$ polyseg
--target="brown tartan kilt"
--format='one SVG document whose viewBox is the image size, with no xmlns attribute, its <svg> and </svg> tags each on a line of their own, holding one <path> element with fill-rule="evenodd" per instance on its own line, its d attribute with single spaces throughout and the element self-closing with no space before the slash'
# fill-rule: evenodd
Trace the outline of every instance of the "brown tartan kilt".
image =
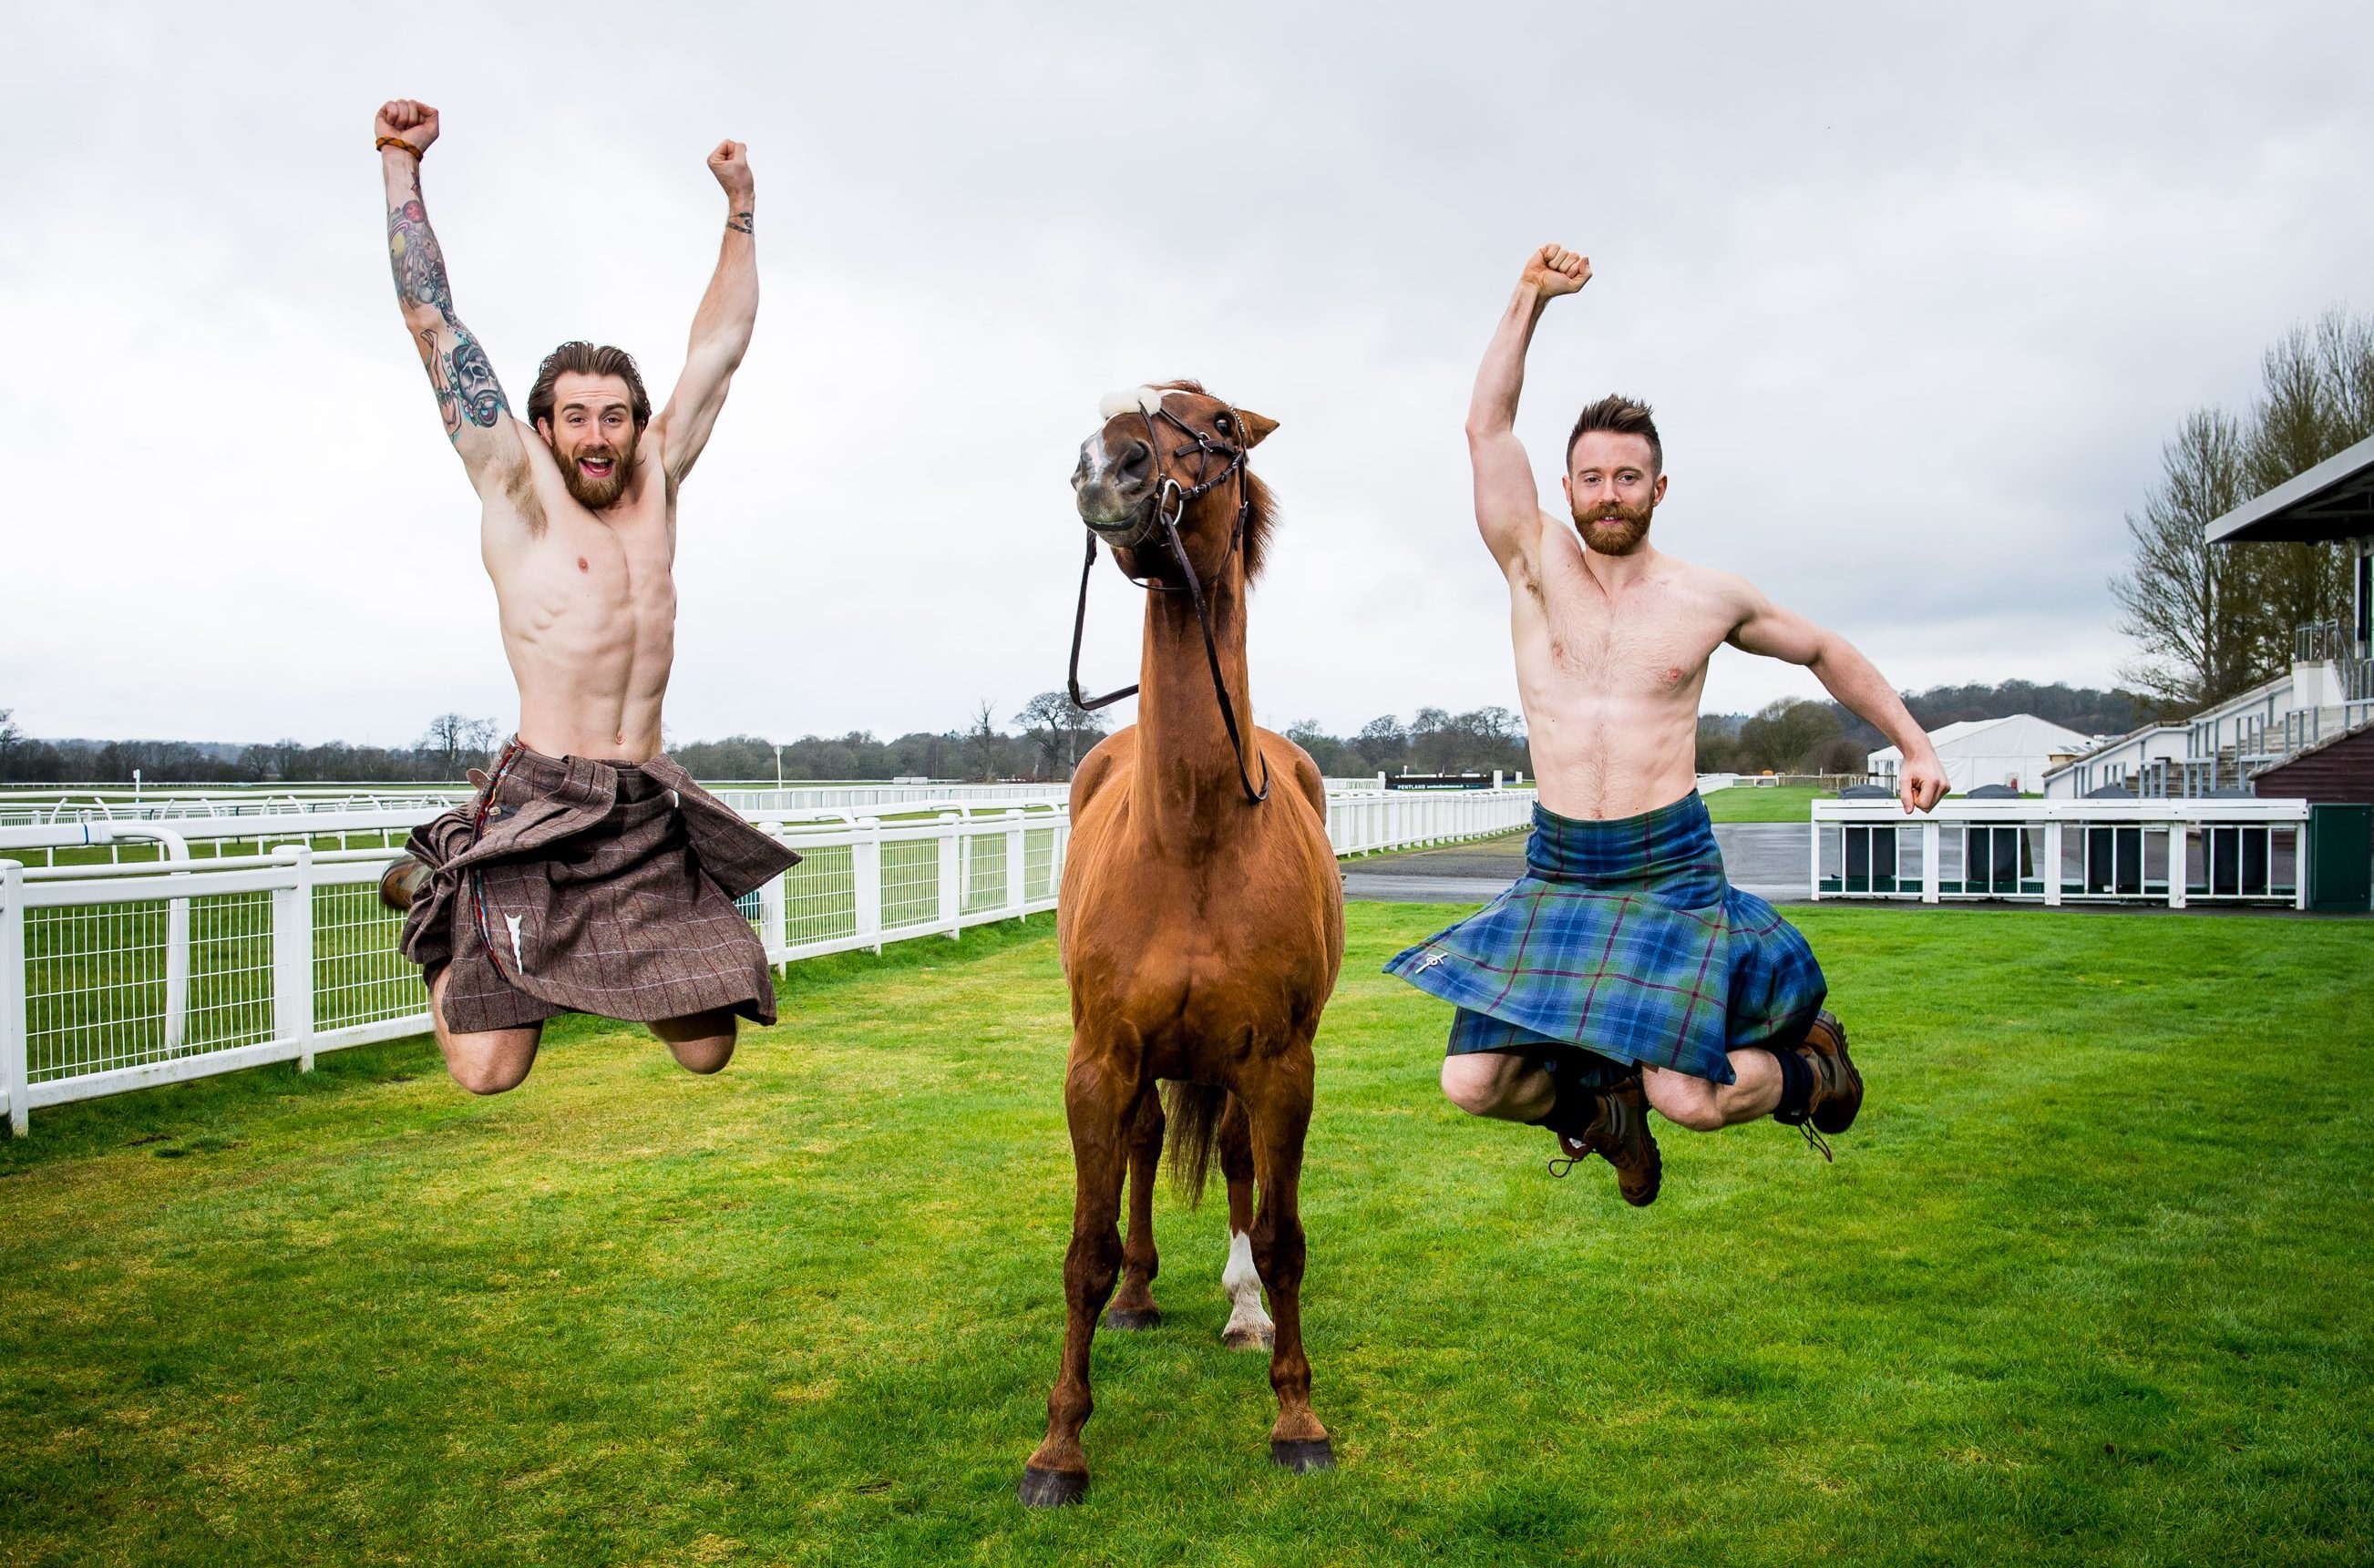
<svg viewBox="0 0 2374 1568">
<path fill-rule="evenodd" d="M 400 947 L 433 988 L 440 971 L 451 971 L 441 1012 L 453 1034 L 522 1026 L 571 1011 L 642 1023 L 726 1008 L 763 1024 L 776 1021 L 775 992 L 763 945 L 735 901 L 798 861 L 799 856 L 746 822 L 664 755 L 642 765 L 544 756 L 513 742 L 494 776 L 469 802 L 415 829 L 407 848 L 432 873 L 408 911 Z"/>
</svg>

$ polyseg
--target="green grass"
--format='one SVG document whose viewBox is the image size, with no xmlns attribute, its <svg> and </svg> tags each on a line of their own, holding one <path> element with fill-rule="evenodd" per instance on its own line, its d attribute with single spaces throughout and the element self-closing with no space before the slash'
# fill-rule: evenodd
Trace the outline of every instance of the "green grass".
<svg viewBox="0 0 2374 1568">
<path fill-rule="evenodd" d="M 0 1562 L 1631 1563 L 2360 1562 L 2372 1554 L 2374 1024 L 2366 993 L 2374 924 L 2020 911 L 1802 910 L 1874 1090 L 1831 1166 L 1770 1123 L 1707 1137 L 1667 1129 L 1664 1197 L 1630 1211 L 1597 1164 L 1549 1180 L 1545 1134 L 1463 1118 L 1432 1090 L 1445 1009 L 1375 970 L 1388 953 L 1453 918 L 1446 907 L 1354 905 L 1346 977 L 1325 1025 L 1307 1186 L 1310 1352 L 1343 1469 L 1297 1479 L 1268 1466 L 1263 1365 L 1220 1350 L 1222 1214 L 1161 1205 L 1163 1328 L 1099 1338 L 1087 1504 L 1027 1515 L 1011 1497 L 1055 1363 L 1071 1176 L 1059 1099 L 1066 1006 L 1047 919 L 795 966 L 784 1017 L 719 1079 L 690 1079 L 640 1033 L 570 1019 L 523 1090 L 491 1101 L 462 1096 L 417 1042 L 36 1115 L 34 1137 L 0 1150 Z"/>
<path fill-rule="evenodd" d="M 1803 787 L 1759 787 L 1742 784 L 1722 790 L 1705 797 L 1711 820 L 1716 823 L 1804 823 L 1810 819 L 1810 804 L 1816 799 L 1834 799 L 1835 792 Z"/>
</svg>

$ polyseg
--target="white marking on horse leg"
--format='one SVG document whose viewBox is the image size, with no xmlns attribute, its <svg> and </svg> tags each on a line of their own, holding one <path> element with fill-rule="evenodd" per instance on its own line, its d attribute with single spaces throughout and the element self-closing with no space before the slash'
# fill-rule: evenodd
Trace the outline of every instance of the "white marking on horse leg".
<svg viewBox="0 0 2374 1568">
<path fill-rule="evenodd" d="M 1274 1325 L 1263 1304 L 1263 1286 L 1253 1258 L 1250 1237 L 1244 1233 L 1231 1232 L 1228 1258 L 1222 1278 L 1223 1289 L 1232 1301 L 1233 1310 L 1223 1333 L 1224 1345 L 1236 1350 L 1268 1350 L 1274 1342 Z"/>
</svg>

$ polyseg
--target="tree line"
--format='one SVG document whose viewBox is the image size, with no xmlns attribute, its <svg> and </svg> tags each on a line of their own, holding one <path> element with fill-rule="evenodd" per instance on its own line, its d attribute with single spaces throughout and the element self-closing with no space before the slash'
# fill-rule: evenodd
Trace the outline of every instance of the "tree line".
<svg viewBox="0 0 2374 1568">
<path fill-rule="evenodd" d="M 2207 523 L 2374 433 L 2374 322 L 2335 310 L 2310 327 L 2297 327 L 2264 353 L 2260 394 L 2242 415 L 2212 405 L 2190 412 L 2163 449 L 2161 474 L 2126 525 L 2133 553 L 2129 568 L 2109 583 L 2139 654 L 2121 673 L 2152 703 L 2155 717 L 2181 717 L 2286 673 L 2293 657 L 2295 628 L 2347 617 L 2351 601 L 2350 557 L 2337 544 L 2273 542 L 2212 545 L 2204 537 Z"/>
<path fill-rule="evenodd" d="M 0 782 L 78 785 L 154 784 L 450 783 L 489 765 L 504 733 L 495 720 L 450 712 L 437 716 L 412 746 L 393 748 L 288 741 L 241 746 L 179 742 L 35 740 L 22 736 L 8 709 L 0 708 Z M 793 780 L 893 778 L 1062 781 L 1111 727 L 1106 716 L 1076 709 L 1061 692 L 1035 696 L 1002 726 L 993 703 L 978 704 L 967 726 L 938 732 L 912 731 L 884 742 L 867 731 L 783 742 L 744 734 L 672 746 L 671 755 L 699 778 L 770 782 Z M 1286 731 L 1330 777 L 1369 778 L 1376 774 L 1531 774 L 1522 719 L 1503 707 L 1488 706 L 1463 712 L 1422 707 L 1407 721 L 1389 713 L 1346 736 L 1332 735 L 1316 719 L 1295 722 Z M 1751 715 L 1708 715 L 1698 725 L 1700 771 L 1861 772 L 1865 753 L 1885 743 L 1876 732 L 1833 702 L 1784 698 Z M 1993 685 L 1953 685 L 1903 695 L 1916 720 L 1929 730 L 1961 720 L 2031 713 L 2088 733 L 2121 733 L 2143 721 L 2147 704 L 2133 694 L 2014 681 Z"/>
</svg>

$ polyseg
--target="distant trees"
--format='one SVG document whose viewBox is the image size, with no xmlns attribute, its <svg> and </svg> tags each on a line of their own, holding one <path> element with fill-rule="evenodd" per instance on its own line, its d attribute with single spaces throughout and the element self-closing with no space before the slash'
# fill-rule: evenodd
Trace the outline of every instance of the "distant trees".
<svg viewBox="0 0 2374 1568">
<path fill-rule="evenodd" d="M 434 717 L 415 749 L 441 759 L 445 778 L 459 778 L 470 767 L 487 767 L 500 731 L 496 720 L 475 719 L 453 711 Z M 297 743 L 289 741 L 283 745 L 295 747 Z"/>
<path fill-rule="evenodd" d="M 1106 733 L 1107 724 L 1102 713 L 1090 711 L 1075 705 L 1067 692 L 1052 690 L 1036 695 L 1014 718 L 1032 744 L 1038 748 L 1043 777 L 1068 780 L 1079 759 Z"/>
<path fill-rule="evenodd" d="M 2334 310 L 2310 327 L 2297 327 L 2265 353 L 2262 392 L 2244 419 L 2215 408 L 2194 410 L 2163 449 L 2161 477 L 2145 494 L 2142 513 L 2126 518 L 2133 555 L 2130 567 L 2109 585 L 2122 612 L 2121 629 L 2137 643 L 2140 654 L 2122 673 L 2161 711 L 2185 712 L 2207 706 L 2283 673 L 2291 661 L 2295 627 L 2345 615 L 2349 599 L 2348 562 L 2339 546 L 2320 543 L 2264 543 L 2211 546 L 2202 537 L 2205 523 L 2374 433 L 2374 322 Z"/>
</svg>

